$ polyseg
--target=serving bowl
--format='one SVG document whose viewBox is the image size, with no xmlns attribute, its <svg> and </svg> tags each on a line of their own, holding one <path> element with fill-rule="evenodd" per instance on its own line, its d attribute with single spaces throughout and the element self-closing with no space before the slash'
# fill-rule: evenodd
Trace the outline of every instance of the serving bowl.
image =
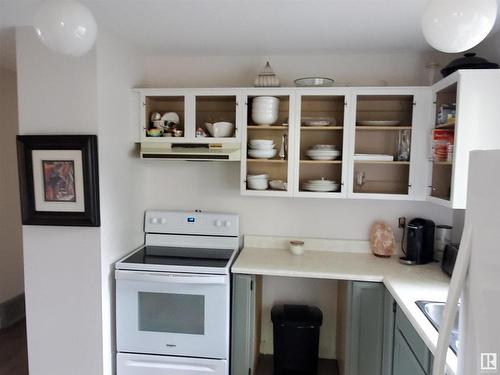
<svg viewBox="0 0 500 375">
<path fill-rule="evenodd" d="M 271 139 L 253 139 L 248 141 L 251 148 L 256 149 L 268 149 L 273 147 L 274 143 L 275 142 Z"/>
<path fill-rule="evenodd" d="M 329 78 L 321 77 L 306 77 L 304 78 L 296 79 L 294 82 L 296 86 L 303 87 L 328 87 L 333 86 L 334 82 L 334 80 Z"/>
<path fill-rule="evenodd" d="M 278 110 L 271 112 L 256 112 L 252 111 L 252 119 L 255 124 L 260 125 L 271 125 L 275 123 L 278 119 Z"/>
<path fill-rule="evenodd" d="M 263 149 L 249 149 L 248 152 L 248 156 L 252 158 L 259 159 L 268 159 L 272 158 L 276 156 L 277 150 L 273 148 L 274 149 L 261 150 Z"/>
<path fill-rule="evenodd" d="M 219 138 L 231 137 L 233 134 L 234 128 L 234 124 L 229 122 L 216 122 L 214 123 L 205 123 L 205 125 L 209 133 L 212 137 Z"/>
<path fill-rule="evenodd" d="M 282 190 L 286 191 L 287 189 L 287 182 L 285 182 L 281 180 L 273 180 L 269 181 L 269 186 L 274 190 Z"/>
</svg>

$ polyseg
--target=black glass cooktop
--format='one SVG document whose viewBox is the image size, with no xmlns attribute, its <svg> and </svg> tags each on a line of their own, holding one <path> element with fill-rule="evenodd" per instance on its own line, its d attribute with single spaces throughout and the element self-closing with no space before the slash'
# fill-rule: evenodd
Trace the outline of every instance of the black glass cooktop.
<svg viewBox="0 0 500 375">
<path fill-rule="evenodd" d="M 176 266 L 199 267 L 225 267 L 235 250 L 229 249 L 217 249 L 195 248 L 170 247 L 158 246 L 145 246 L 124 260 L 123 263 L 132 264 L 170 265 Z"/>
</svg>

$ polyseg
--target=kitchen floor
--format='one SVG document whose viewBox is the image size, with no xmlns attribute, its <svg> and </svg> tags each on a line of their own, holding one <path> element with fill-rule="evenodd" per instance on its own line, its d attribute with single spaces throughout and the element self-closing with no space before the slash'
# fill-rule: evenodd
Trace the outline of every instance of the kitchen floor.
<svg viewBox="0 0 500 375">
<path fill-rule="evenodd" d="M 260 355 L 256 375 L 273 375 L 273 355 Z M 317 375 L 338 375 L 337 364 L 335 360 L 320 359 L 318 366 L 318 371 Z"/>
<path fill-rule="evenodd" d="M 28 373 L 27 344 L 26 335 L 26 323 L 24 319 L 10 327 L 0 330 L 0 375 L 27 375 Z"/>
</svg>

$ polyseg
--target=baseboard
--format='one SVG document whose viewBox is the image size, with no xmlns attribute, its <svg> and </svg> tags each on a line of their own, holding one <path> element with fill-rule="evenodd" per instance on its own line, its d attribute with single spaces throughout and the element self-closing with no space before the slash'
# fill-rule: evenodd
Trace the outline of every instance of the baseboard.
<svg viewBox="0 0 500 375">
<path fill-rule="evenodd" d="M 6 301 L 0 304 L 0 329 L 5 328 L 17 322 L 25 317 L 25 297 L 23 293 Z"/>
</svg>

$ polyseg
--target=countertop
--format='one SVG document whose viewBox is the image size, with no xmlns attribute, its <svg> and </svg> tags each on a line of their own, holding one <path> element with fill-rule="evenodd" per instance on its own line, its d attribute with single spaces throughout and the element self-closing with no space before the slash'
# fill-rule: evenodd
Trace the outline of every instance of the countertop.
<svg viewBox="0 0 500 375">
<path fill-rule="evenodd" d="M 304 254 L 297 256 L 282 248 L 285 241 L 281 239 L 275 239 L 268 241 L 255 237 L 245 237 L 245 246 L 231 268 L 233 273 L 278 276 L 360 281 L 383 282 L 415 329 L 433 354 L 436 349 L 438 337 L 437 332 L 414 302 L 418 300 L 446 301 L 449 284 L 449 279 L 441 270 L 437 263 L 422 265 L 409 266 L 400 264 L 396 255 L 390 258 L 379 258 L 366 251 L 368 245 L 361 241 L 312 240 L 305 242 L 310 244 Z M 447 359 L 447 374 L 452 375 L 456 374 L 457 356 L 449 349 Z M 350 252 L 338 251 L 344 245 Z"/>
</svg>

